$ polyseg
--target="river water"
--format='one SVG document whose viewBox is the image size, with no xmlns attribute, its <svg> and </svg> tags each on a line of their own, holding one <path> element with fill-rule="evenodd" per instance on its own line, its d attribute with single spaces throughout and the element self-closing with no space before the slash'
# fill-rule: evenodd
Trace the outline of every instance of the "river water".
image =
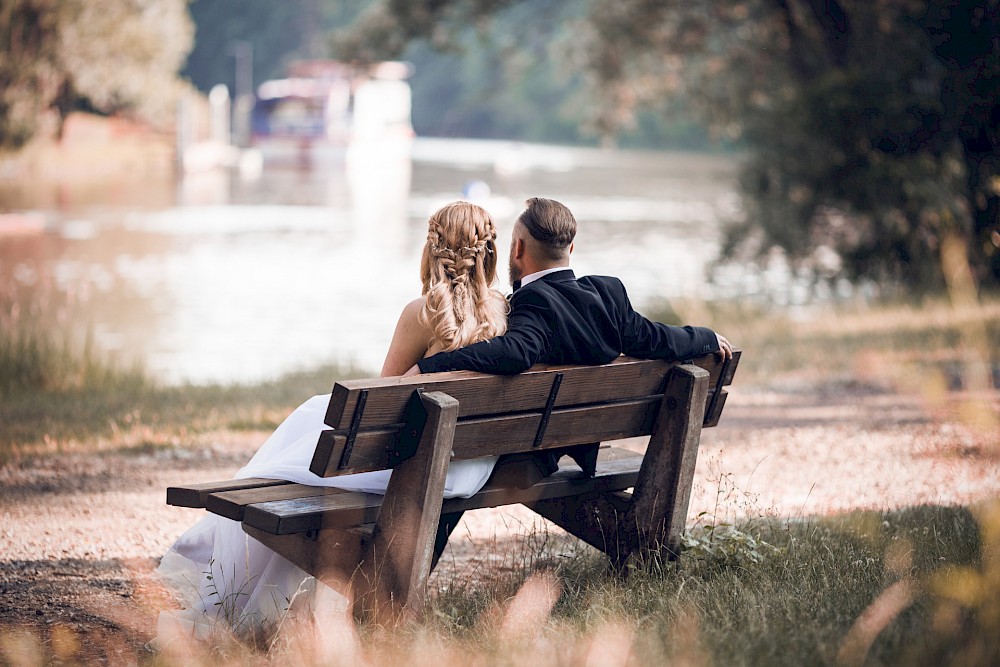
<svg viewBox="0 0 1000 667">
<path fill-rule="evenodd" d="M 631 152 L 478 141 L 418 139 L 406 151 L 396 147 L 354 147 L 331 160 L 309 164 L 267 165 L 255 176 L 219 170 L 151 183 L 111 183 L 91 193 L 37 197 L 24 190 L 0 189 L 0 210 L 16 210 L 28 224 L 0 226 L 0 277 L 16 290 L 47 283 L 80 305 L 77 325 L 86 327 L 97 347 L 126 360 L 136 359 L 164 382 L 252 382 L 331 361 L 350 363 L 377 374 L 401 307 L 419 294 L 418 265 L 428 214 L 448 201 L 467 197 L 488 208 L 498 222 L 504 266 L 512 223 L 529 195 L 560 199 L 574 211 L 580 226 L 572 263 L 578 274 L 599 273 L 621 276 L 639 310 L 667 299 L 713 299 L 720 285 L 706 280 L 707 270 L 719 253 L 720 222 L 739 212 L 732 157 L 678 153 Z"/>
</svg>

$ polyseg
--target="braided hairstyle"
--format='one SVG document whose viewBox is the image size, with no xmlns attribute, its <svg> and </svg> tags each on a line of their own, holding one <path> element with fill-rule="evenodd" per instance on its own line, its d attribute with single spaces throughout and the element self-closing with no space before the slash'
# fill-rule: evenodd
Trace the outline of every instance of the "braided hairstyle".
<svg viewBox="0 0 1000 667">
<path fill-rule="evenodd" d="M 428 234 L 421 261 L 421 277 L 425 302 L 419 316 L 421 321 L 432 330 L 446 351 L 498 336 L 506 331 L 508 305 L 504 296 L 490 286 L 496 281 L 497 254 L 495 225 L 489 214 L 481 207 L 462 201 L 447 204 L 432 215 L 428 222 Z"/>
</svg>

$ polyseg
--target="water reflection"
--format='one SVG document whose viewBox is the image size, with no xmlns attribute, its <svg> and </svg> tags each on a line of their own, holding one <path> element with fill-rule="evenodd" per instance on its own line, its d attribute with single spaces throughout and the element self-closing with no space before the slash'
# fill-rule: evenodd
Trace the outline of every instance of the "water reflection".
<svg viewBox="0 0 1000 667">
<path fill-rule="evenodd" d="M 637 305 L 664 297 L 706 296 L 705 267 L 718 253 L 719 219 L 736 205 L 728 158 L 675 154 L 625 153 L 489 142 L 416 140 L 411 153 L 388 146 L 353 147 L 342 158 L 318 169 L 266 167 L 258 179 L 245 179 L 226 171 L 207 172 L 173 181 L 108 185 L 81 193 L 58 188 L 31 192 L 0 188 L 0 208 L 41 212 L 47 222 L 47 232 L 26 236 L 0 235 L 0 280 L 22 286 L 46 280 L 85 303 L 84 319 L 99 346 L 139 359 L 166 381 L 251 381 L 333 360 L 349 361 L 377 372 L 402 305 L 419 294 L 418 262 L 429 212 L 461 196 L 464 184 L 479 179 L 490 186 L 481 203 L 499 220 L 502 249 L 508 247 L 511 222 L 528 196 L 541 195 L 563 200 L 578 217 L 580 227 L 574 264 L 578 272 L 621 275 Z"/>
</svg>

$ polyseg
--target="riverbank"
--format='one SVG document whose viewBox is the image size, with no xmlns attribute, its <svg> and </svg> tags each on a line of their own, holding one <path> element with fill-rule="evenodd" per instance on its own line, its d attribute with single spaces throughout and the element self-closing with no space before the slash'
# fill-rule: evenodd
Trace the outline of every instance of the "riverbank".
<svg viewBox="0 0 1000 667">
<path fill-rule="evenodd" d="M 170 483 L 208 481 L 233 475 L 268 432 L 220 430 L 197 433 L 187 443 L 85 453 L 54 453 L 23 458 L 0 466 L 0 507 L 4 547 L 0 563 L 0 632 L 5 641 L 27 629 L 45 655 L 56 656 L 72 638 L 75 658 L 127 664 L 142 656 L 142 646 L 155 632 L 156 614 L 177 604 L 153 575 L 156 561 L 176 536 L 203 515 L 200 511 L 165 506 L 162 490 Z M 992 450 L 992 436 L 953 419 L 938 417 L 920 397 L 861 387 L 798 385 L 790 392 L 736 385 L 721 425 L 703 436 L 689 518 L 694 522 L 732 523 L 752 532 L 775 521 L 815 522 L 821 517 L 839 516 L 849 523 L 857 510 L 895 511 L 919 506 L 960 507 L 1000 497 L 1000 459 Z M 435 633 L 446 627 L 467 628 L 481 621 L 484 609 L 510 593 L 511 579 L 549 571 L 554 564 L 592 558 L 565 542 L 560 530 L 537 520 L 523 507 L 471 512 L 463 519 L 434 576 L 432 588 L 439 593 L 427 631 Z M 936 532 L 947 527 L 930 522 L 919 529 Z M 640 451 L 645 442 L 636 439 L 624 444 Z M 575 618 L 583 608 L 562 612 Z"/>
<path fill-rule="evenodd" d="M 107 360 L 88 341 L 73 337 L 60 324 L 72 315 L 61 301 L 37 307 L 55 298 L 50 295 L 0 310 L 0 448 L 0 460 L 48 452 L 123 450 L 190 445 L 198 435 L 215 431 L 271 431 L 305 397 L 329 392 L 334 382 L 372 373 L 358 367 L 326 365 L 258 384 L 164 386 L 139 366 Z M 1000 428 L 998 417 L 988 409 L 988 397 L 1000 387 L 1000 295 L 986 295 L 975 308 L 956 309 L 942 299 L 915 304 L 848 305 L 790 315 L 737 304 L 676 304 L 672 313 L 650 313 L 664 320 L 707 323 L 746 351 L 739 370 L 737 385 L 757 387 L 765 391 L 795 392 L 798 386 L 856 388 L 918 397 L 932 414 L 974 422 L 981 429 Z"/>
</svg>

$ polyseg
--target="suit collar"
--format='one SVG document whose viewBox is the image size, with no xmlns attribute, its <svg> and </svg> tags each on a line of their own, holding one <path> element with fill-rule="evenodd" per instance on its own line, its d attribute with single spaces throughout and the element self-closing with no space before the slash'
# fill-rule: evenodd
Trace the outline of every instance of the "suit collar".
<svg viewBox="0 0 1000 667">
<path fill-rule="evenodd" d="M 549 270 L 546 272 L 538 272 L 542 275 L 532 274 L 526 277 L 529 285 L 534 282 L 564 282 L 577 279 L 572 269 L 568 268 L 559 268 L 554 270 Z M 513 290 L 516 291 L 522 287 L 522 281 L 516 281 L 513 286 Z"/>
<path fill-rule="evenodd" d="M 552 282 L 564 282 L 577 279 L 576 278 L 575 274 L 571 268 L 565 268 L 558 271 L 554 271 L 546 274 L 537 279 Z"/>
</svg>

